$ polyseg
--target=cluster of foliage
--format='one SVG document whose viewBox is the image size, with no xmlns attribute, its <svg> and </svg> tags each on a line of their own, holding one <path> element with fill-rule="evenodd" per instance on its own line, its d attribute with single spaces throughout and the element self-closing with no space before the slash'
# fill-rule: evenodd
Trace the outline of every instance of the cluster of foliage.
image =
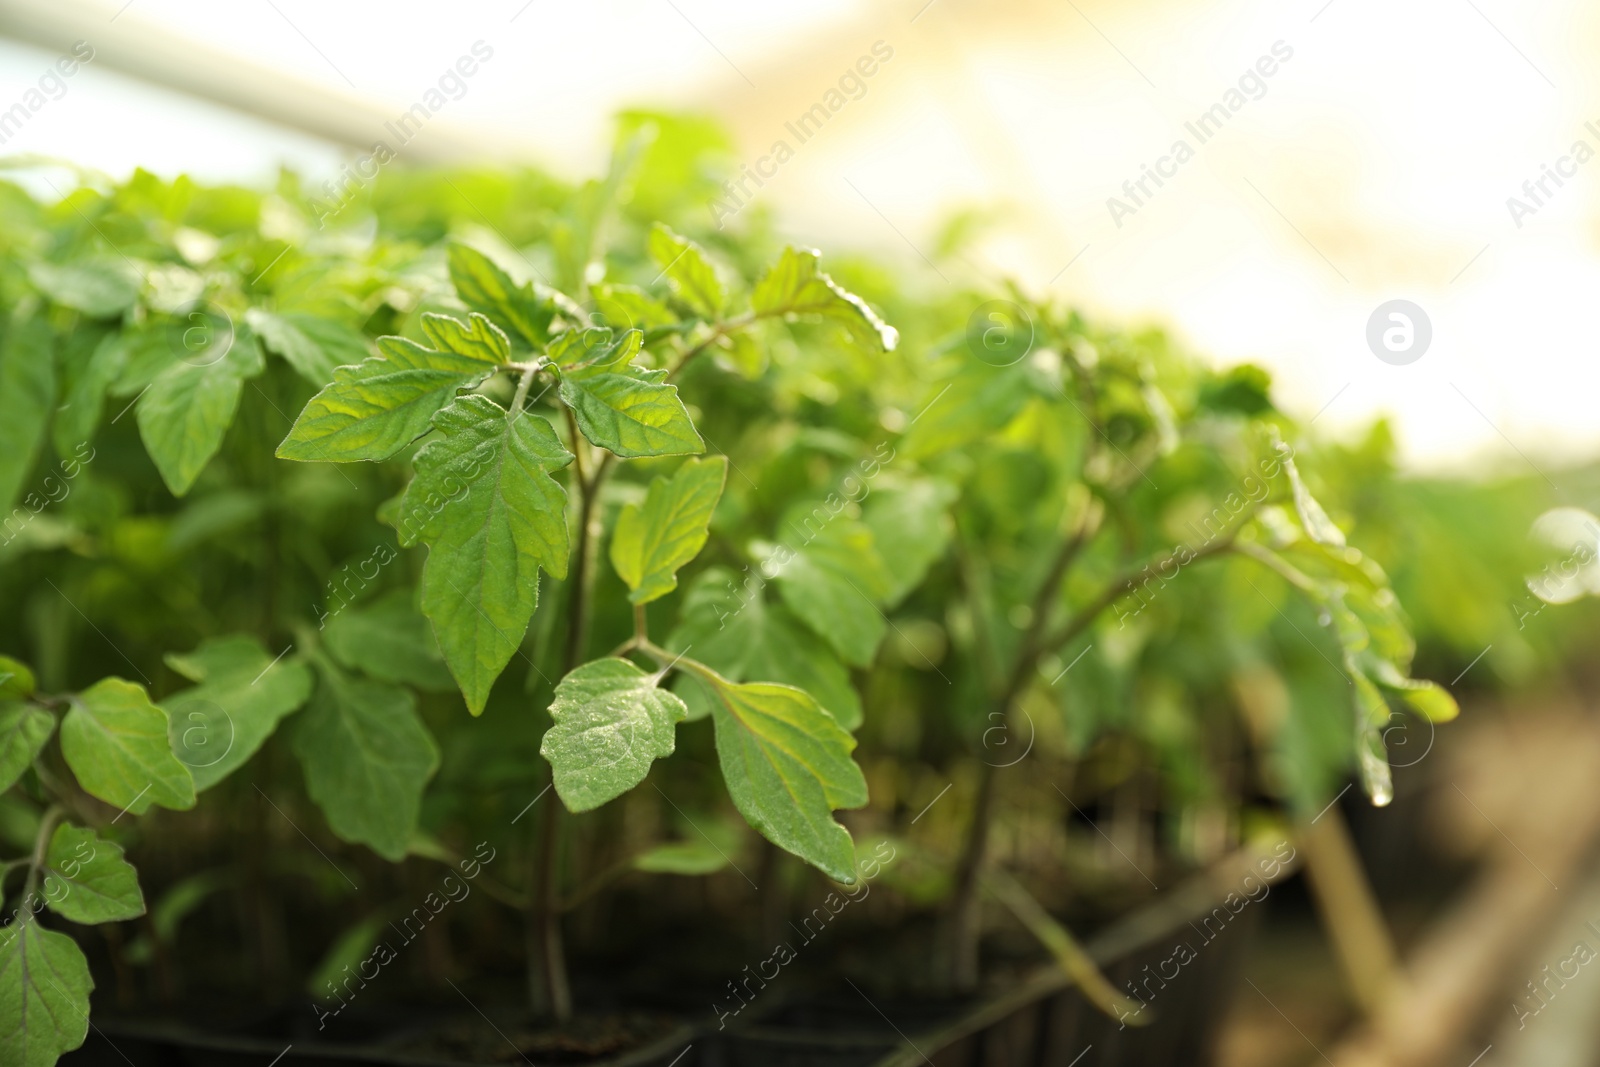
<svg viewBox="0 0 1600 1067">
<path fill-rule="evenodd" d="M 857 879 L 854 839 L 835 813 L 869 805 L 867 768 L 929 760 L 962 781 L 965 847 L 938 831 L 923 844 L 956 920 L 955 971 L 972 970 L 998 767 L 993 732 L 1059 760 L 1151 767 L 1175 828 L 1198 806 L 1236 808 L 1259 789 L 1235 771 L 1239 751 L 1257 750 L 1263 780 L 1293 811 L 1315 812 L 1354 766 L 1379 804 L 1391 794 L 1384 738 L 1402 708 L 1436 721 L 1456 712 L 1446 691 L 1410 676 L 1415 646 L 1383 569 L 1352 546 L 1309 489 L 1261 371 L 1209 371 L 1152 337 L 1101 330 L 1062 308 L 974 288 L 928 294 L 863 262 L 823 272 L 815 251 L 775 245 L 755 210 L 737 238 L 698 222 L 723 147 L 716 131 L 688 119 L 628 116 L 609 175 L 573 187 L 537 173 L 386 173 L 327 230 L 317 228 L 292 175 L 269 194 L 138 175 L 118 185 L 92 178 L 53 204 L 1 183 L 0 503 L 4 508 L 0 685 L 0 840 L 23 853 L 0 868 L 25 880 L 0 940 L 0 1059 L 42 1067 L 84 1039 L 92 981 L 75 940 L 36 921 L 45 906 L 70 923 L 116 923 L 146 912 L 125 847 L 239 810 L 245 847 L 312 803 L 329 835 L 390 861 L 453 861 L 452 840 L 526 841 L 528 876 L 496 891 L 543 930 L 542 1003 L 568 1011 L 558 918 L 622 867 L 683 876 L 719 872 L 739 848 L 725 805 L 764 839 L 842 884 Z M 685 829 L 573 838 L 573 814 L 640 800 L 647 777 Z M 209 870 L 174 884 L 128 954 L 147 962 L 169 951 L 182 917 L 230 883 Z M 331 958 L 360 958 L 377 933 L 363 920 Z M 897 811 L 867 810 L 860 825 L 894 829 Z"/>
</svg>

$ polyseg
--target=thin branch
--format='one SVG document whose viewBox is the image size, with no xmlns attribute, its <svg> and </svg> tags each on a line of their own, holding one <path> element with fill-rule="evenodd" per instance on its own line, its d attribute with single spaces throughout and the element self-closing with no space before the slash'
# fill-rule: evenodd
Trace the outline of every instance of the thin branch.
<svg viewBox="0 0 1600 1067">
<path fill-rule="evenodd" d="M 749 312 L 733 319 L 715 324 L 705 338 L 689 349 L 679 360 L 669 372 L 667 380 L 671 381 L 677 378 L 689 363 L 718 340 L 757 321 L 758 317 L 755 313 Z"/>
<path fill-rule="evenodd" d="M 985 575 L 979 573 L 978 562 L 970 548 L 960 512 L 955 515 L 955 540 L 958 574 L 970 605 L 977 656 L 986 687 L 991 692 L 1000 692 L 1002 684 L 999 654 L 990 623 L 989 606 L 992 602 Z"/>
<path fill-rule="evenodd" d="M 1006 710 L 1025 685 L 1043 651 L 1040 643 L 1050 615 L 1050 610 L 1073 563 L 1098 530 L 1104 511 L 1096 499 L 1091 501 L 1080 517 L 1072 534 L 1062 542 L 1047 574 L 1036 592 L 1031 608 L 1032 614 L 1021 644 L 1018 657 L 1001 698 L 1002 710 Z"/>
<path fill-rule="evenodd" d="M 548 360 L 541 358 L 527 364 L 519 364 L 523 372 L 520 378 L 510 409 L 513 416 L 523 408 L 532 383 L 539 371 L 548 364 Z"/>
<path fill-rule="evenodd" d="M 56 823 L 60 821 L 65 811 L 58 805 L 52 805 L 45 813 L 41 820 L 37 834 L 33 853 L 28 862 L 29 868 L 22 896 L 23 906 L 27 907 L 29 901 L 38 885 L 40 873 L 43 868 L 49 843 Z"/>
<path fill-rule="evenodd" d="M 1040 649 L 1041 654 L 1058 651 L 1087 629 L 1106 609 L 1137 586 L 1142 576 L 1152 569 L 1158 571 L 1170 564 L 1183 566 L 1234 550 L 1239 531 L 1237 527 L 1229 536 L 1215 540 L 1196 550 L 1181 548 L 1156 561 L 1126 574 L 1109 585 L 1086 606 L 1077 613 L 1059 630 L 1044 641 Z M 1179 561 L 1179 555 L 1186 551 L 1190 553 L 1188 561 Z"/>
<path fill-rule="evenodd" d="M 983 874 L 984 886 L 1040 941 L 1089 1001 L 1108 1017 L 1140 1026 L 1153 1020 L 1139 1018 L 1145 1004 L 1131 999 L 1119 992 L 1103 974 L 1092 958 L 1066 927 L 1057 920 L 1018 882 L 1002 870 L 997 869 Z"/>
</svg>

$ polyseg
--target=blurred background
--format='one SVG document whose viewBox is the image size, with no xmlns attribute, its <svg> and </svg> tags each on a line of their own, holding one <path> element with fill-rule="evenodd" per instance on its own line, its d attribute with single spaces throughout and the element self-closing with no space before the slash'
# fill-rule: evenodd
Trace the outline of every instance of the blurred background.
<svg viewBox="0 0 1600 1067">
<path fill-rule="evenodd" d="M 1402 769 L 1397 805 L 1379 814 L 1347 794 L 1343 803 L 1418 988 L 1406 1000 L 1421 1045 L 1431 1027 L 1488 1033 L 1476 1064 L 1600 1064 L 1600 966 L 1550 985 L 1539 970 L 1573 960 L 1576 942 L 1600 947 L 1600 884 L 1588 861 L 1600 823 L 1600 758 L 1585 637 L 1547 631 L 1580 623 L 1448 599 L 1453 579 L 1529 531 L 1515 501 L 1596 508 L 1600 375 L 1586 293 L 1600 280 L 1600 92 L 1594 60 L 1600 10 L 1568 0 L 1534 6 L 1499 0 L 1291 0 L 1131 0 L 837 0 L 736 4 L 718 0 L 501 1 L 436 4 L 292 0 L 8 0 L 0 5 L 0 152 L 66 160 L 122 179 L 136 168 L 264 187 L 286 166 L 315 188 L 384 145 L 402 162 L 528 161 L 573 180 L 603 170 L 619 110 L 636 107 L 710 115 L 726 128 L 731 187 L 705 207 L 708 222 L 762 211 L 788 240 L 891 257 L 933 292 L 951 275 L 1000 274 L 1132 328 L 1150 323 L 1220 363 L 1255 362 L 1272 369 L 1284 405 L 1321 435 L 1358 451 L 1380 415 L 1413 488 L 1373 506 L 1394 507 L 1457 535 L 1446 553 L 1396 577 L 1425 644 L 1482 675 L 1488 693 L 1432 761 Z M 1278 893 L 1223 1034 L 1225 1064 L 1357 1063 L 1377 1038 L 1344 1028 L 1338 972 L 1300 896 Z M 1375 310 L 1397 298 L 1420 307 L 1432 336 L 1421 356 L 1400 366 L 1377 357 L 1367 338 Z M 61 53 L 89 58 L 71 78 L 41 82 Z M 1548 541 L 1565 556 L 1584 517 L 1570 514 Z M 1464 496 L 1431 477 L 1503 487 Z M 1418 868 L 1419 833 L 1445 856 Z M 1559 601 L 1592 591 L 1587 578 L 1551 593 Z M 48 196 L 48 168 L 18 178 Z M 1388 516 L 1395 537 L 1427 534 Z M 460 56 L 476 57 L 472 76 L 454 74 Z"/>
<path fill-rule="evenodd" d="M 851 242 L 928 267 L 941 226 L 962 212 L 984 232 L 967 256 L 1122 320 L 1160 322 L 1204 352 L 1268 364 L 1305 417 L 1353 428 L 1379 410 L 1397 413 L 1402 454 L 1413 463 L 1454 470 L 1587 456 L 1600 442 L 1591 407 L 1600 365 L 1573 343 L 1587 332 L 1585 289 L 1599 278 L 1593 174 L 1575 160 L 1533 200 L 1523 191 L 1583 141 L 1599 149 L 1600 100 L 1591 50 L 1600 14 L 1571 0 L 1532 6 L 1497 0 L 1295 0 L 1291 3 L 1068 0 L 725 3 L 721 0 L 616 0 L 575 6 L 527 0 L 428 5 L 262 0 L 217 6 L 193 0 L 12 0 L 0 5 L 0 63 L 12 102 L 75 40 L 89 41 L 96 56 L 55 100 L 6 138 L 5 150 L 65 157 L 119 176 L 137 166 L 209 180 L 265 181 L 284 163 L 318 178 L 366 151 L 478 40 L 494 54 L 398 153 L 419 163 L 485 156 L 533 160 L 564 176 L 590 175 L 604 165 L 614 113 L 630 105 L 712 113 L 732 131 L 737 163 L 754 167 L 782 139 L 795 151 L 753 194 L 791 235 L 820 243 Z M 1428 357 L 1401 369 L 1372 360 L 1363 331 L 1374 308 L 1392 298 L 1412 299 L 1428 313 L 1435 333 Z M 787 129 L 877 47 L 889 56 L 804 144 Z M 1182 140 L 1194 151 L 1141 205 L 1123 191 Z M 1197 122 L 1232 91 L 1244 102 L 1207 130 Z M 1135 209 L 1113 218 L 1112 196 Z"/>
</svg>

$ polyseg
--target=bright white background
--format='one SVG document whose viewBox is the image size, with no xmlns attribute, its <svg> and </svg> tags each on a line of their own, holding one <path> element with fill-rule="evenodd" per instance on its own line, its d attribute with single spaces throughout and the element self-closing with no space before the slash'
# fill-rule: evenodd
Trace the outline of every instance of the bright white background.
<svg viewBox="0 0 1600 1067">
<path fill-rule="evenodd" d="M 1290 407 L 1333 433 L 1349 432 L 1382 411 L 1394 414 L 1412 462 L 1461 470 L 1556 464 L 1600 453 L 1600 371 L 1593 318 L 1600 287 L 1595 159 L 1519 230 L 1505 201 L 1582 138 L 1600 151 L 1595 45 L 1600 12 L 1570 0 L 1532 6 L 1501 0 L 1133 0 L 926 0 L 733 3 L 726 0 L 636 0 L 357 4 L 348 0 L 142 0 L 68 4 L 90 42 L 151 29 L 324 88 L 330 100 L 359 99 L 397 116 L 480 38 L 496 55 L 418 139 L 479 144 L 486 154 L 527 158 L 574 177 L 602 167 L 614 111 L 629 105 L 707 110 L 727 122 L 752 163 L 807 109 L 877 40 L 895 56 L 759 193 L 794 237 L 824 246 L 871 247 L 944 284 L 922 258 L 940 221 L 956 208 L 994 208 L 1002 219 L 971 260 L 1127 324 L 1160 323 L 1217 362 L 1257 361 L 1275 370 Z M 267 181 L 281 163 L 324 175 L 348 153 L 323 141 L 138 82 L 92 63 L 3 150 L 58 155 L 121 175 L 136 165 L 213 180 Z M 1396 296 L 1419 302 L 1433 319 L 1433 348 L 1410 367 L 1383 364 L 1365 347 L 1365 321 L 1377 305 Z M 1266 87 L 1203 147 L 1184 129 L 1279 40 L 1294 50 Z M 1184 136 L 1199 154 L 1119 228 L 1105 202 Z M 54 57 L 48 51 L 0 43 L 0 109 L 19 98 Z"/>
</svg>

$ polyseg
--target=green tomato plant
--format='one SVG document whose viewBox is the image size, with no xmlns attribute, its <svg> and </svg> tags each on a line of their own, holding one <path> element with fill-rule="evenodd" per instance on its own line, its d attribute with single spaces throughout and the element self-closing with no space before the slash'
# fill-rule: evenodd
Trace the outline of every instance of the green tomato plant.
<svg viewBox="0 0 1600 1067">
<path fill-rule="evenodd" d="M 554 788 L 569 811 L 590 811 L 641 784 L 655 759 L 674 753 L 676 725 L 689 715 L 683 699 L 661 685 L 670 670 L 693 676 L 710 693 L 718 757 L 729 795 L 742 816 L 766 838 L 847 884 L 855 879 L 852 839 L 831 813 L 867 803 L 866 781 L 850 757 L 855 739 L 811 693 L 789 684 L 734 682 L 685 650 L 672 654 L 650 639 L 645 606 L 677 588 L 677 572 L 701 551 L 726 478 L 726 458 L 692 459 L 651 483 L 643 501 L 619 511 L 610 534 L 600 528 L 596 503 L 617 462 L 704 453 L 705 446 L 672 380 L 695 358 L 719 343 L 736 352 L 742 332 L 765 322 L 807 318 L 832 322 L 849 342 L 869 352 L 892 350 L 897 335 L 862 302 L 819 271 L 817 253 L 789 248 L 750 290 L 745 309 L 734 311 L 723 281 L 698 246 L 660 226 L 650 233 L 649 250 L 672 291 L 672 307 L 634 289 L 611 289 L 604 298 L 659 321 L 654 352 L 644 347 L 644 330 L 587 326 L 590 312 L 565 295 L 512 279 L 485 256 L 459 244 L 449 249 L 450 270 L 456 293 L 471 310 L 468 320 L 425 313 L 420 323 L 428 344 L 381 337 L 378 356 L 337 371 L 333 382 L 311 399 L 278 449 L 280 458 L 332 462 L 385 461 L 427 435 L 415 458 L 415 473 L 392 512 L 401 546 L 428 545 L 419 602 L 471 713 L 482 713 L 492 686 L 519 650 L 538 603 L 539 572 L 568 583 L 564 655 L 540 751 L 552 768 Z M 604 540 L 634 608 L 635 633 L 614 655 L 585 662 L 595 546 Z M 403 762 L 388 761 L 397 781 L 424 782 L 431 767 L 421 737 Z M 545 962 L 550 990 L 565 990 L 561 961 L 552 949 Z M 515 386 L 508 407 L 489 397 L 498 377 Z M 347 826 L 349 838 L 375 844 L 371 826 Z M 358 809 L 354 796 L 322 801 L 325 808 Z M 566 992 L 551 996 L 558 1017 L 571 1011 Z M 553 398 L 548 414 L 531 406 L 530 396 Z M 372 817 L 394 808 L 373 796 Z M 626 658 L 631 653 L 654 662 L 653 672 Z M 337 753 L 342 739 L 331 730 L 323 739 Z M 569 468 L 565 488 L 553 475 Z"/>
<path fill-rule="evenodd" d="M 1237 706 L 1226 694 L 1254 666 L 1283 662 L 1298 692 L 1346 692 L 1346 732 L 1310 745 L 1302 733 L 1322 717 L 1306 702 L 1291 724 L 1272 723 L 1249 740 L 1289 759 L 1289 790 L 1297 808 L 1311 814 L 1352 757 L 1373 803 L 1387 805 L 1393 794 L 1384 740 L 1400 708 L 1435 722 L 1455 717 L 1456 703 L 1442 687 L 1409 676 L 1415 646 L 1384 571 L 1350 544 L 1307 486 L 1284 434 L 1293 424 L 1272 406 L 1266 376 L 1254 367 L 1208 372 L 1155 345 L 1097 332 L 1077 315 L 1012 294 L 1011 300 L 988 302 L 935 362 L 923 413 L 897 444 L 901 453 L 950 486 L 959 565 L 942 602 L 960 606 L 957 679 L 964 705 L 981 709 L 982 736 L 1020 747 L 1033 712 L 1061 715 L 1081 752 L 1099 735 L 1131 732 L 1165 774 L 1174 807 L 1216 789 L 1201 730 L 1228 727 L 1206 705 Z M 977 982 L 979 919 L 998 780 L 1009 763 L 997 748 L 980 760 L 972 812 L 956 868 L 951 939 L 951 980 L 965 989 Z M 1309 617 L 1292 617 L 1291 592 Z"/>
<path fill-rule="evenodd" d="M 559 1021 L 573 1012 L 561 917 L 627 871 L 709 875 L 731 865 L 737 831 L 690 818 L 725 801 L 762 840 L 764 870 L 789 853 L 839 883 L 859 877 L 852 827 L 911 830 L 906 781 L 926 763 L 958 796 L 916 828 L 948 926 L 949 981 L 967 988 L 977 979 L 985 891 L 1019 915 L 1107 1011 L 1119 1005 L 1061 928 L 991 854 L 998 792 L 1037 732 L 1052 767 L 1116 765 L 1129 742 L 1175 812 L 1243 803 L 1227 744 L 1263 677 L 1290 696 L 1288 715 L 1246 717 L 1244 741 L 1293 812 L 1315 813 L 1353 765 L 1378 803 L 1390 795 L 1384 740 L 1399 707 L 1439 721 L 1455 713 L 1448 693 L 1410 676 L 1415 646 L 1383 570 L 1347 542 L 1352 513 L 1324 510 L 1262 371 L 1201 368 L 1158 337 L 1102 330 L 1055 306 L 980 286 L 928 293 L 878 268 L 775 243 L 755 211 L 739 237 L 695 224 L 727 143 L 696 120 L 628 115 L 608 174 L 574 186 L 537 173 L 387 172 L 324 232 L 293 175 L 266 194 L 138 175 L 119 185 L 94 176 L 50 206 L 1 182 L 0 487 L 4 647 L 31 659 L 0 659 L 0 849 L 9 920 L 0 929 L 0 1060 L 44 1067 L 85 1039 L 91 984 L 85 953 L 39 914 L 78 924 L 143 922 L 131 954 L 160 969 L 181 923 L 210 893 L 262 884 L 273 871 L 256 846 L 276 832 L 328 838 L 300 821 L 302 793 L 333 837 L 390 863 L 457 861 L 445 840 L 464 831 L 510 838 L 525 866 L 480 884 L 525 919 L 534 1003 Z M 155 834 L 182 835 L 233 817 L 240 867 L 184 871 L 147 913 L 129 853 Z M 697 833 L 612 847 L 622 818 L 654 793 Z M 342 932 L 311 992 L 334 991 L 343 945 L 370 945 L 381 907 Z M 343 853 L 320 872 L 333 902 L 349 879 Z M 892 783 L 890 808 L 870 809 L 867 781 Z M 271 973 L 270 923 L 261 921 L 256 958 Z M 717 766 L 670 759 L 682 743 Z"/>
</svg>

